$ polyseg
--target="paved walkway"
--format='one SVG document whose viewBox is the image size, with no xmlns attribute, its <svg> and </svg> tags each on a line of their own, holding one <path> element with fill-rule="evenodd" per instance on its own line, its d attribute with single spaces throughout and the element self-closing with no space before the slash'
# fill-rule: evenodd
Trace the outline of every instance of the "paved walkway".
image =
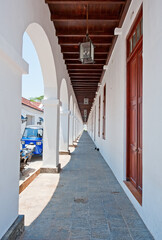
<svg viewBox="0 0 162 240">
<path fill-rule="evenodd" d="M 22 194 L 20 197 L 21 198 L 20 209 L 24 201 L 28 206 L 28 215 L 36 214 L 34 212 L 33 204 L 36 212 L 39 207 L 39 203 L 41 206 L 41 201 L 47 201 L 46 205 L 42 208 L 40 213 L 36 215 L 36 219 L 27 224 L 26 227 L 25 233 L 22 239 L 25 240 L 105 240 L 151 240 L 153 239 L 144 224 L 121 188 L 110 169 L 98 151 L 94 150 L 94 145 L 87 133 L 83 133 L 78 145 L 78 146 L 72 154 L 71 159 L 63 169 L 59 177 L 57 174 L 40 174 Z M 29 195 L 33 190 L 38 198 L 31 199 Z"/>
</svg>

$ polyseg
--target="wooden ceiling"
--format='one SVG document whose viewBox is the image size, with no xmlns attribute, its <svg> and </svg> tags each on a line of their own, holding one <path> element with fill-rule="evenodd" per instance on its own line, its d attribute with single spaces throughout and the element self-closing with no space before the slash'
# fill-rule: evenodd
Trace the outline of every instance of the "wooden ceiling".
<svg viewBox="0 0 162 240">
<path fill-rule="evenodd" d="M 84 109 L 87 109 L 87 118 L 88 116 L 98 88 L 98 83 L 101 82 L 104 73 L 103 66 L 107 64 L 111 54 L 117 38 L 114 35 L 114 29 L 117 27 L 121 27 L 130 4 L 132 0 L 98 0 L 94 1 L 76 0 L 72 1 L 64 0 L 65 1 L 57 0 L 44 0 L 49 6 L 51 14 L 51 20 L 53 21 L 60 46 L 71 81 L 80 109 L 83 120 L 87 120 L 84 117 Z M 82 64 L 79 60 L 79 45 L 83 40 L 85 38 L 87 25 L 86 19 L 87 15 L 87 5 L 88 7 L 88 27 L 89 35 L 95 47 L 95 64 Z M 84 105 L 84 98 L 89 98 L 89 105 Z"/>
</svg>

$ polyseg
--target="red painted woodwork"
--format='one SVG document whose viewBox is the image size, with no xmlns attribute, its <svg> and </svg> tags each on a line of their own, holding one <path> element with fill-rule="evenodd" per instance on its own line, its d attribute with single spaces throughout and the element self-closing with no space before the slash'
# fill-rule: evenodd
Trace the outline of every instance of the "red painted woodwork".
<svg viewBox="0 0 162 240">
<path fill-rule="evenodd" d="M 106 84 L 105 84 L 103 92 L 103 130 L 102 135 L 103 139 L 105 139 L 105 135 L 106 121 Z"/>
<path fill-rule="evenodd" d="M 51 21 L 53 21 L 55 28 L 55 33 L 58 38 L 58 42 L 60 45 L 67 69 L 78 103 L 83 118 L 84 120 L 84 98 L 89 98 L 89 105 L 86 106 L 87 112 L 87 119 L 98 88 L 98 83 L 101 82 L 105 72 L 102 67 L 108 62 L 112 52 L 117 38 L 114 34 L 114 29 L 117 27 L 122 27 L 127 11 L 132 0 L 95 0 L 97 1 L 89 0 L 90 1 L 82 0 L 75 0 L 71 1 L 67 0 L 45 0 L 49 7 L 51 14 Z M 87 8 L 88 10 L 88 27 L 89 35 L 95 47 L 95 52 L 94 56 L 95 64 L 82 64 L 79 60 L 79 45 L 85 37 L 87 28 Z M 86 80 L 87 84 L 80 82 Z"/>
<path fill-rule="evenodd" d="M 141 33 L 140 38 L 137 38 L 137 26 L 139 26 L 139 22 L 141 25 L 142 14 L 142 10 L 138 17 L 131 33 L 127 41 L 128 50 L 127 53 L 128 58 L 127 63 L 127 121 L 127 178 L 138 191 L 142 195 L 142 91 L 143 93 L 142 86 L 143 66 L 142 51 L 143 47 L 142 42 L 143 44 L 143 38 Z M 135 44 L 132 49 L 130 46 L 130 39 L 132 39 L 132 36 L 136 37 Z"/>
<path fill-rule="evenodd" d="M 143 62 L 142 51 L 142 47 L 141 47 L 138 52 L 138 153 L 138 187 L 138 191 L 142 193 L 142 98 L 143 86 L 142 82 L 143 78 Z"/>
<path fill-rule="evenodd" d="M 137 180 L 137 176 L 136 172 L 137 166 L 137 58 L 135 57 L 130 63 L 130 103 L 129 101 L 130 107 L 130 147 L 130 179 L 135 186 L 136 186 Z"/>
</svg>

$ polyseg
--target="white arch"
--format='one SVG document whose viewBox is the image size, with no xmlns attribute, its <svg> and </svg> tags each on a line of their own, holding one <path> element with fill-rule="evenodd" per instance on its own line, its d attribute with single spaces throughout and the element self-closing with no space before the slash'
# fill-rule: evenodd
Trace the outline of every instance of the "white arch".
<svg viewBox="0 0 162 240">
<path fill-rule="evenodd" d="M 43 28 L 37 23 L 32 23 L 27 27 L 26 32 L 29 36 L 34 46 L 38 56 L 41 67 L 43 77 L 44 87 L 44 122 L 43 153 L 43 166 L 50 168 L 56 168 L 59 162 L 58 149 L 58 142 L 57 144 L 59 134 L 58 129 L 59 122 L 58 111 L 58 107 L 59 103 L 57 99 L 58 97 L 58 88 L 56 72 L 55 64 L 52 49 L 50 43 L 46 34 Z"/>
<path fill-rule="evenodd" d="M 26 31 L 29 36 L 31 39 L 36 50 L 40 63 L 42 71 L 44 82 L 44 91 L 45 99 L 57 98 L 58 96 L 58 92 L 56 72 L 54 59 L 52 51 L 51 46 L 48 39 L 46 34 L 42 27 L 38 24 L 36 23 L 32 23 L 27 27 Z"/>
<path fill-rule="evenodd" d="M 66 79 L 62 79 L 61 85 L 60 88 L 60 100 L 62 104 L 61 105 L 61 109 L 64 111 L 68 111 L 69 106 L 67 105 L 69 105 L 68 102 L 68 93 L 67 84 L 65 80 Z"/>
</svg>

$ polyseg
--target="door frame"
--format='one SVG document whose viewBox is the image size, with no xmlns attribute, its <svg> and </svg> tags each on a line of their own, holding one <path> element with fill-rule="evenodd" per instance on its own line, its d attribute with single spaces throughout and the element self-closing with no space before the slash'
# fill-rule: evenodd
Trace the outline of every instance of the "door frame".
<svg viewBox="0 0 162 240">
<path fill-rule="evenodd" d="M 130 55 L 129 54 L 129 46 L 128 42 L 130 38 L 137 26 L 143 16 L 143 6 L 141 6 L 135 19 L 131 27 L 126 39 L 126 59 L 127 63 L 126 64 L 127 68 L 126 73 L 127 71 L 126 90 L 126 181 L 124 181 L 126 185 L 139 203 L 142 205 L 142 193 L 139 193 L 138 191 L 133 185 L 130 181 L 130 161 L 129 156 L 130 150 L 129 146 L 130 126 L 130 93 L 129 95 L 130 89 L 130 62 L 137 53 L 138 50 L 142 47 L 143 47 L 143 34 L 142 36 L 136 45 L 134 49 Z"/>
</svg>

